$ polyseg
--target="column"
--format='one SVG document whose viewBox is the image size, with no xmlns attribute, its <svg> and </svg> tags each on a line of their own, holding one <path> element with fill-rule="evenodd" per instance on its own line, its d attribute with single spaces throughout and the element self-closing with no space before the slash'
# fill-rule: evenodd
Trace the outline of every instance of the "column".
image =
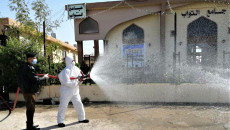
<svg viewBox="0 0 230 130">
<path fill-rule="evenodd" d="M 98 40 L 94 40 L 94 51 L 95 61 L 96 61 L 99 55 L 99 45 Z"/>
<path fill-rule="evenodd" d="M 83 41 L 77 41 L 77 45 L 78 55 L 78 63 L 82 64 L 83 62 Z"/>
<path fill-rule="evenodd" d="M 161 42 L 160 47 L 160 49 L 162 62 L 166 61 L 165 60 L 165 20 L 166 6 L 166 2 L 164 1 L 163 0 L 161 4 L 161 8 L 160 23 L 160 44 Z"/>
<path fill-rule="evenodd" d="M 103 40 L 104 46 L 104 54 L 108 53 L 108 40 Z"/>
</svg>

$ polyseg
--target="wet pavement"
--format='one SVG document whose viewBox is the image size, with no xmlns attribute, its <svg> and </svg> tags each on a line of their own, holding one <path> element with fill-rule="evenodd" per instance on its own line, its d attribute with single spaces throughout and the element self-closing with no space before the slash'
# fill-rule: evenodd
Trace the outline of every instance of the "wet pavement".
<svg viewBox="0 0 230 130">
<path fill-rule="evenodd" d="M 57 117 L 58 105 L 46 105 L 36 104 L 36 111 L 34 119 L 34 123 L 39 125 L 42 130 L 59 129 L 98 130 L 167 130 L 223 130 L 230 129 L 230 106 L 226 105 L 219 105 L 185 104 L 174 105 L 172 104 L 141 104 L 119 103 L 89 103 L 91 104 L 85 105 L 86 117 L 90 122 L 86 124 L 79 124 L 76 114 L 72 104 L 70 103 L 66 113 L 66 117 L 65 121 L 66 127 L 62 128 L 58 128 L 57 123 Z M 7 117 L 10 111 L 2 109 L 0 111 L 0 129 L 5 130 L 17 130 L 26 128 L 25 105 L 19 104 L 15 110 Z"/>
</svg>

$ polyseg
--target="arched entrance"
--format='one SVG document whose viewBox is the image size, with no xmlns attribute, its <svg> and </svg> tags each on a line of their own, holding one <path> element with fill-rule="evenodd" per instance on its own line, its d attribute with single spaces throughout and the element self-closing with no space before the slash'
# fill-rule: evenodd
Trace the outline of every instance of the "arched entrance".
<svg viewBox="0 0 230 130">
<path fill-rule="evenodd" d="M 134 24 L 132 24 L 123 31 L 123 44 L 122 49 L 123 57 L 125 57 L 127 62 L 126 66 L 130 68 L 139 68 L 144 66 L 145 57 L 144 44 L 144 30 L 140 27 Z"/>
<path fill-rule="evenodd" d="M 187 47 L 187 54 L 188 58 L 187 59 L 189 64 L 199 64 L 199 65 L 212 67 L 216 66 L 217 62 L 217 24 L 214 22 L 204 17 L 201 17 L 192 22 L 188 25 L 187 34 L 187 38 L 188 42 Z"/>
</svg>

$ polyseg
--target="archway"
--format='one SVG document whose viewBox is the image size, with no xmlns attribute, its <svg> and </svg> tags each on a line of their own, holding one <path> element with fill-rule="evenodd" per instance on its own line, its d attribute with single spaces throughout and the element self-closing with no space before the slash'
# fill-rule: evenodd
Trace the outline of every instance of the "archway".
<svg viewBox="0 0 230 130">
<path fill-rule="evenodd" d="M 89 17 L 85 19 L 79 24 L 79 34 L 83 34 L 98 33 L 99 31 L 99 29 L 97 21 Z"/>
<path fill-rule="evenodd" d="M 134 24 L 132 24 L 123 31 L 123 44 L 139 44 L 144 43 L 144 30 L 140 27 Z"/>
<path fill-rule="evenodd" d="M 145 56 L 145 52 L 144 35 L 144 30 L 140 27 L 134 24 L 131 25 L 127 27 L 127 28 L 123 30 L 123 37 L 122 54 L 123 56 L 126 60 L 126 66 L 129 68 L 139 68 L 144 66 Z"/>
<path fill-rule="evenodd" d="M 216 66 L 217 60 L 217 24 L 214 22 L 202 16 L 189 24 L 187 30 L 187 38 L 188 42 L 187 47 L 187 54 L 188 58 L 187 59 L 189 64 L 199 64 L 199 65 L 212 67 Z"/>
</svg>

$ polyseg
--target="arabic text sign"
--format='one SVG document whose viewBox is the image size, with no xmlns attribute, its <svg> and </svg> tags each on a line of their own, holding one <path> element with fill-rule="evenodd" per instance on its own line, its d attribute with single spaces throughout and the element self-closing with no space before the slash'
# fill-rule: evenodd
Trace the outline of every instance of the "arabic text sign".
<svg viewBox="0 0 230 130">
<path fill-rule="evenodd" d="M 68 5 L 68 9 L 67 7 L 68 13 L 68 18 L 70 19 L 85 18 L 86 16 L 86 8 L 85 4 L 77 4 L 75 5 Z"/>
<path fill-rule="evenodd" d="M 136 67 L 143 67 L 145 60 L 145 45 L 144 43 L 142 44 L 132 44 L 134 45 L 127 44 L 123 44 L 122 49 L 122 54 L 123 58 L 125 58 L 127 62 L 126 66 L 129 68 Z"/>
<path fill-rule="evenodd" d="M 181 14 L 185 19 L 185 17 L 190 18 L 192 16 L 196 16 L 200 14 L 200 10 L 189 10 L 184 13 L 181 13 Z M 222 11 L 217 11 L 215 8 L 211 10 L 207 10 L 207 17 L 210 17 L 210 15 L 215 14 L 225 14 L 227 10 L 225 9 L 220 10 Z"/>
</svg>

